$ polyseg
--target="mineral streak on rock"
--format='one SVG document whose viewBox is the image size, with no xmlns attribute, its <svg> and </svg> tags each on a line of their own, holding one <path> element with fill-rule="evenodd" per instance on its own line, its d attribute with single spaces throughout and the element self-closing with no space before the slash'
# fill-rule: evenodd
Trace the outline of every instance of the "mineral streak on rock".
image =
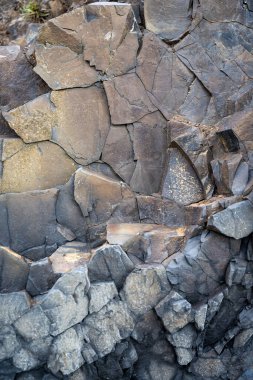
<svg viewBox="0 0 253 380">
<path fill-rule="evenodd" d="M 253 1 L 184 0 L 133 0 L 126 2 L 99 2 L 75 0 L 70 11 L 43 23 L 25 51 L 16 45 L 0 47 L 0 380 L 7 380 L 219 380 L 252 380 L 253 334 L 253 95 Z M 53 0 L 42 4 L 56 10 L 70 5 L 69 1 Z"/>
</svg>

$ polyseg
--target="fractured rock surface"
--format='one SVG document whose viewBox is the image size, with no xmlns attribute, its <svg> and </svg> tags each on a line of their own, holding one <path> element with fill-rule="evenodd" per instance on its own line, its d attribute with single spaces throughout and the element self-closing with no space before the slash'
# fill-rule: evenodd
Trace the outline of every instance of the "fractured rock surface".
<svg viewBox="0 0 253 380">
<path fill-rule="evenodd" d="M 86 2 L 75 0 L 69 12 L 48 21 L 39 28 L 24 54 L 18 46 L 0 47 L 0 153 L 0 380 L 54 380 L 58 379 L 81 380 L 252 380 L 253 330 L 252 296 L 253 278 L 253 60 L 252 55 L 253 1 L 196 1 L 132 0 L 128 2 Z M 52 0 L 50 7 L 63 7 L 63 0 Z"/>
</svg>

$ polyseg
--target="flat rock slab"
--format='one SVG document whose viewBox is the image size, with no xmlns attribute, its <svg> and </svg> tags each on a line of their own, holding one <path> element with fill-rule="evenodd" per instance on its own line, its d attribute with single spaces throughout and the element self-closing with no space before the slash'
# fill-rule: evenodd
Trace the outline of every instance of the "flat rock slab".
<svg viewBox="0 0 253 380">
<path fill-rule="evenodd" d="M 0 193 L 13 192 L 13 193 L 24 192 L 34 190 L 42 190 L 54 187 L 58 185 L 66 183 L 77 167 L 76 163 L 68 156 L 63 149 L 55 144 L 48 141 L 30 144 L 25 144 L 19 139 L 3 139 L 2 168 L 2 172 L 0 178 Z"/>
<path fill-rule="evenodd" d="M 230 206 L 225 210 L 211 216 L 208 222 L 208 228 L 213 229 L 227 236 L 232 237 L 236 239 L 240 239 L 249 235 L 253 232 L 253 205 L 247 200 L 242 202 L 236 203 Z"/>
<path fill-rule="evenodd" d="M 52 89 L 57 89 L 79 87 L 87 87 L 100 79 L 103 74 L 110 76 L 122 75 L 135 67 L 137 51 L 139 46 L 138 36 L 139 32 L 138 26 L 135 20 L 131 5 L 127 4 L 108 2 L 98 3 L 97 3 L 78 8 L 69 13 L 50 20 L 47 24 L 43 26 L 38 36 L 38 43 L 35 50 L 37 61 L 37 65 L 35 71 L 45 80 Z M 128 51 L 127 55 L 124 53 Z"/>
<path fill-rule="evenodd" d="M 108 133 L 110 124 L 108 107 L 105 95 L 103 90 L 93 86 L 86 89 L 79 88 L 52 92 L 51 95 L 47 94 L 37 98 L 30 102 L 16 109 L 4 114 L 5 117 L 11 127 L 23 140 L 26 143 L 49 140 L 61 146 L 67 153 L 71 157 L 78 163 L 86 165 L 99 159 Z"/>
</svg>

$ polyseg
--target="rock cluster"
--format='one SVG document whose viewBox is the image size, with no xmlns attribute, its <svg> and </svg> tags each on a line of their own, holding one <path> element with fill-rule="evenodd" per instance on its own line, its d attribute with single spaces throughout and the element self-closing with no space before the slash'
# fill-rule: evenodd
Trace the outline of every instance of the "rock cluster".
<svg viewBox="0 0 253 380">
<path fill-rule="evenodd" d="M 166 1 L 144 0 L 145 29 L 141 2 L 133 1 L 129 3 L 105 2 L 91 3 L 45 22 L 24 54 L 18 46 L 0 47 L 0 132 L 0 380 L 49 380 L 58 379 L 81 380 L 237 380 L 253 379 L 253 310 L 252 306 L 253 268 L 253 73 L 252 39 L 253 35 L 253 8 L 250 1 Z"/>
</svg>

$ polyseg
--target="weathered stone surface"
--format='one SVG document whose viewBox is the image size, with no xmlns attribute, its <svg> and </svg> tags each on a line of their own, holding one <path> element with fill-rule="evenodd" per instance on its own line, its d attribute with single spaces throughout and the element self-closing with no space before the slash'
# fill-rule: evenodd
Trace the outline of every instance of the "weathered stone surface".
<svg viewBox="0 0 253 380">
<path fill-rule="evenodd" d="M 89 277 L 91 281 L 114 281 L 114 282 L 118 288 L 121 288 L 127 276 L 134 268 L 134 264 L 128 257 L 121 247 L 117 245 L 106 245 L 97 249 L 91 259 L 88 265 Z"/>
<path fill-rule="evenodd" d="M 16 352 L 13 358 L 13 363 L 18 370 L 18 372 L 24 371 L 28 371 L 38 366 L 39 365 L 39 361 L 29 350 L 22 348 L 22 349 Z"/>
<path fill-rule="evenodd" d="M 38 75 L 33 72 L 32 67 L 29 63 L 18 45 L 13 45 L 9 46 L 0 46 L 0 59 L 1 65 L 0 78 L 1 76 L 0 85 L 1 90 L 0 93 L 0 111 L 7 111 L 13 108 L 21 105 L 48 91 L 48 88 Z M 0 135 L 14 135 L 2 117 L 0 115 Z"/>
<path fill-rule="evenodd" d="M 86 165 L 99 159 L 109 130 L 109 113 L 105 95 L 103 90 L 94 86 L 87 88 L 76 88 L 63 91 L 56 91 L 51 93 L 51 95 L 44 95 L 35 99 L 31 102 L 9 112 L 4 114 L 5 118 L 20 137 L 27 143 L 46 140 L 50 140 L 61 146 L 76 162 Z M 84 144 L 82 139 L 86 140 Z"/>
<path fill-rule="evenodd" d="M 139 211 L 140 218 L 141 222 L 148 223 L 162 224 L 171 227 L 176 227 L 185 225 L 185 213 L 183 208 L 175 202 L 157 197 L 146 196 L 138 195 L 137 200 Z"/>
<path fill-rule="evenodd" d="M 82 67 L 86 68 L 85 72 L 87 77 L 87 61 L 98 70 L 109 75 L 121 75 L 135 67 L 137 50 L 139 45 L 138 40 L 138 29 L 131 6 L 126 4 L 104 2 L 103 4 L 97 3 L 88 5 L 84 8 L 79 8 L 66 15 L 62 15 L 50 21 L 42 29 L 38 37 L 38 42 L 46 45 L 46 42 L 55 45 L 67 47 L 77 54 L 83 53 L 83 60 Z M 129 52 L 128 56 L 125 55 L 125 49 Z"/>
<path fill-rule="evenodd" d="M 181 153 L 179 149 L 175 148 L 170 148 L 168 152 L 169 157 L 167 166 L 168 168 L 166 176 L 163 185 L 163 189 L 162 193 L 164 198 L 174 201 L 182 205 L 186 205 L 197 202 L 203 200 L 204 196 L 203 187 L 193 167 L 187 158 Z"/>
<path fill-rule="evenodd" d="M 99 80 L 99 76 L 94 68 L 93 68 L 84 60 L 82 55 L 78 54 L 67 47 L 61 46 L 46 46 L 38 44 L 35 49 L 36 59 L 36 64 L 34 71 L 54 90 L 58 90 L 67 88 L 82 87 L 88 87 L 90 86 Z"/>
<path fill-rule="evenodd" d="M 46 293 L 54 284 L 58 278 L 53 271 L 52 266 L 48 258 L 44 258 L 44 259 L 34 262 L 31 264 L 27 283 L 26 288 L 27 291 L 33 296 Z"/>
<path fill-rule="evenodd" d="M 23 192 L 33 190 L 42 190 L 66 183 L 71 175 L 76 169 L 76 165 L 74 161 L 68 157 L 62 148 L 50 142 L 46 141 L 32 144 L 24 144 L 22 148 L 4 161 L 2 165 L 2 174 L 0 180 L 0 193 L 13 192 Z"/>
<path fill-rule="evenodd" d="M 69 328 L 82 321 L 88 313 L 88 299 L 87 294 L 89 287 L 89 281 L 87 275 L 87 267 L 81 267 L 70 272 L 59 279 L 43 300 L 41 306 L 44 312 L 50 321 L 50 335 L 57 336 Z"/>
<path fill-rule="evenodd" d="M 73 242 L 65 244 L 60 247 L 50 256 L 49 260 L 52 266 L 52 270 L 55 275 L 60 275 L 71 271 L 72 270 L 81 266 L 85 266 L 89 261 L 91 256 L 91 253 L 88 248 L 86 243 L 76 242 L 78 241 L 73 241 Z"/>
<path fill-rule="evenodd" d="M 111 80 L 104 82 L 104 85 L 109 105 L 112 123 L 116 125 L 125 124 L 129 124 L 139 120 L 146 115 L 152 112 L 156 111 L 156 107 L 152 104 L 146 92 L 143 84 L 135 73 L 130 73 L 125 75 L 117 77 Z"/>
<path fill-rule="evenodd" d="M 120 244 L 127 253 L 137 257 L 145 263 L 162 263 L 167 258 L 179 250 L 183 243 L 186 232 L 186 228 L 180 228 L 174 229 L 152 224 L 137 224 L 109 224 L 107 227 L 107 239 L 110 244 Z"/>
<path fill-rule="evenodd" d="M 187 365 L 191 362 L 194 357 L 195 353 L 194 349 L 196 345 L 196 341 L 197 335 L 196 331 L 191 324 L 188 324 L 188 325 L 184 327 L 178 331 L 168 336 L 168 339 L 171 344 L 175 347 L 175 349 L 177 356 L 178 363 L 181 365 Z"/>
<path fill-rule="evenodd" d="M 208 295 L 218 291 L 222 283 L 224 283 L 227 266 L 230 261 L 240 251 L 240 242 L 213 232 L 207 233 L 205 231 L 202 235 L 189 239 L 182 253 L 172 256 L 167 268 L 167 274 L 169 282 L 173 285 L 174 289 L 183 293 L 185 298 L 190 302 L 195 303 L 205 299 Z"/>
<path fill-rule="evenodd" d="M 14 325 L 16 329 L 21 336 L 27 340 L 33 340 L 41 338 L 44 338 L 49 335 L 50 329 L 50 322 L 43 311 L 40 305 L 35 307 L 31 308 L 28 312 L 24 314 L 16 321 Z"/>
<path fill-rule="evenodd" d="M 131 6 L 128 4 L 112 3 L 101 3 L 89 4 L 85 9 L 85 20 L 82 32 L 82 42 L 84 47 L 83 56 L 85 60 L 96 67 L 96 69 L 109 75 L 122 75 L 135 67 L 137 51 L 139 46 L 138 39 L 138 29 Z M 124 53 L 128 51 L 127 55 Z M 98 39 L 100 43 L 98 45 Z"/>
<path fill-rule="evenodd" d="M 74 194 L 76 202 L 78 203 L 84 216 L 89 218 L 89 224 L 94 224 L 103 223 L 109 221 L 126 221 L 124 222 L 138 220 L 136 205 L 136 201 L 133 193 L 126 185 L 121 182 L 116 181 L 86 169 L 79 169 L 75 175 L 75 187 Z"/>
<path fill-rule="evenodd" d="M 144 3 L 145 24 L 147 29 L 157 34 L 162 38 L 166 40 L 171 41 L 177 40 L 186 33 L 189 28 L 191 24 L 192 19 L 193 5 L 189 0 L 185 1 L 175 1 L 175 0 L 168 2 L 164 0 L 160 3 L 154 0 L 149 0 Z"/>
<path fill-rule="evenodd" d="M 249 235 L 253 232 L 253 208 L 251 202 L 247 201 L 240 202 L 230 206 L 226 209 L 210 217 L 208 223 L 208 228 L 213 229 L 227 236 L 232 237 L 236 239 L 240 239 Z"/>
<path fill-rule="evenodd" d="M 89 296 L 90 300 L 89 305 L 89 313 L 91 314 L 100 310 L 110 301 L 119 294 L 118 293 L 118 292 L 114 282 L 110 281 L 112 282 L 98 282 L 91 284 L 91 286 L 89 290 Z"/>
<path fill-rule="evenodd" d="M 25 289 L 28 277 L 29 270 L 29 266 L 22 257 L 11 250 L 5 247 L 0 246 L 0 292 L 13 292 Z"/>
<path fill-rule="evenodd" d="M 134 153 L 133 146 L 128 129 L 126 126 L 116 127 L 112 126 L 107 137 L 103 151 L 102 156 L 102 160 L 110 165 L 113 169 L 125 182 L 130 183 L 136 164 L 134 161 Z"/>
<path fill-rule="evenodd" d="M 155 106 L 161 111 L 165 118 L 169 120 L 174 113 L 179 109 L 186 99 L 190 86 L 194 79 L 194 76 L 190 70 L 183 64 L 180 61 L 170 48 L 152 33 L 144 33 L 142 48 L 138 56 L 136 71 L 152 101 Z"/>
<path fill-rule="evenodd" d="M 114 348 L 115 344 L 128 337 L 131 333 L 134 328 L 134 320 L 129 311 L 127 307 L 123 302 L 119 301 L 112 301 L 104 307 L 97 313 L 92 314 L 85 319 L 83 326 L 83 332 L 88 343 L 90 343 L 100 358 L 111 352 Z"/>
<path fill-rule="evenodd" d="M 193 317 L 191 305 L 190 303 L 176 292 L 172 290 L 155 308 L 157 314 L 162 320 L 165 327 L 169 332 L 173 334 L 184 327 L 189 323 L 193 321 Z"/>
<path fill-rule="evenodd" d="M 84 361 L 81 352 L 82 342 L 75 328 L 70 328 L 63 333 L 56 337 L 54 341 L 52 346 L 51 353 L 48 359 L 48 366 L 51 371 L 55 374 L 59 372 L 65 375 L 69 374 L 80 368 Z"/>
<path fill-rule="evenodd" d="M 12 324 L 14 322 L 26 312 L 29 310 L 30 306 L 30 300 L 26 292 L 24 291 L 20 291 L 22 292 L 17 292 L 4 294 L 0 294 L 0 306 L 1 304 L 0 313 L 0 318 L 1 326 L 8 325 Z"/>
<path fill-rule="evenodd" d="M 58 191 L 54 188 L 49 190 L 30 192 L 15 194 L 7 194 L 6 198 L 3 194 L 1 197 L 5 197 L 5 206 L 8 211 L 8 227 L 11 241 L 9 243 L 12 249 L 18 252 L 22 252 L 31 248 L 45 245 L 46 247 L 57 243 L 61 244 L 66 240 L 58 230 L 55 214 L 55 204 Z M 26 224 L 22 223 L 25 219 Z"/>
<path fill-rule="evenodd" d="M 161 265 L 156 264 L 148 265 L 138 266 L 126 279 L 121 295 L 122 299 L 126 302 L 130 310 L 134 312 L 137 315 L 143 314 L 151 309 L 158 304 L 159 301 L 169 292 L 170 288 L 166 276 L 165 268 Z"/>
</svg>

